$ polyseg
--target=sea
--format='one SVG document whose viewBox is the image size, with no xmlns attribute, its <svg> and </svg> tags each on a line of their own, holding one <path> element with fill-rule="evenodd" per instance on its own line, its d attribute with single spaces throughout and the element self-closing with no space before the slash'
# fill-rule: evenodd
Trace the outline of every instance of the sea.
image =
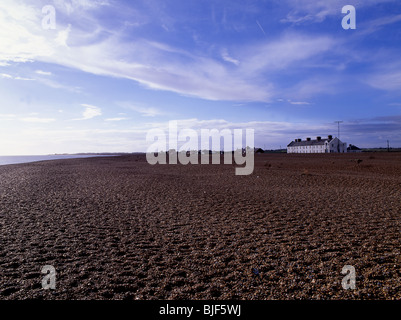
<svg viewBox="0 0 401 320">
<path fill-rule="evenodd" d="M 40 161 L 53 160 L 67 159 L 86 158 L 96 157 L 115 156 L 113 155 L 29 155 L 27 156 L 0 156 L 0 165 L 2 165 L 28 163 Z"/>
</svg>

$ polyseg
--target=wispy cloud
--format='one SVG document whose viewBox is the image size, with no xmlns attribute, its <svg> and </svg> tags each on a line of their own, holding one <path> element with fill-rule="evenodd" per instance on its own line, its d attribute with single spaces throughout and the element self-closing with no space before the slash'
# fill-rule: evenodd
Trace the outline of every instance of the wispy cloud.
<svg viewBox="0 0 401 320">
<path fill-rule="evenodd" d="M 105 121 L 116 122 L 126 120 L 130 119 L 129 118 L 121 117 L 119 118 L 109 118 L 105 119 Z"/>
<path fill-rule="evenodd" d="M 342 127 L 342 132 L 347 135 L 353 137 L 356 141 L 360 141 L 364 147 L 375 147 L 380 146 L 378 142 L 382 141 L 384 147 L 387 139 L 391 140 L 395 145 L 401 143 L 401 138 L 399 134 L 401 123 L 401 115 L 395 115 L 393 116 L 384 116 L 354 120 L 344 123 Z"/>
<path fill-rule="evenodd" d="M 52 79 L 41 77 L 37 77 L 39 78 L 35 79 L 36 81 L 45 85 L 51 88 L 64 90 L 77 93 L 81 92 L 82 88 L 81 88 L 77 86 L 73 86 L 64 84 Z"/>
<path fill-rule="evenodd" d="M 310 102 L 302 101 L 293 101 L 290 99 L 286 99 L 286 100 L 279 98 L 281 99 L 277 99 L 278 102 L 284 103 L 288 103 L 292 105 L 308 105 L 312 104 Z"/>
<path fill-rule="evenodd" d="M 36 70 L 35 73 L 41 75 L 47 76 L 51 76 L 53 74 L 50 72 L 40 70 Z"/>
<path fill-rule="evenodd" d="M 15 76 L 3 73 L 4 74 L 0 74 L 0 77 L 6 79 L 18 80 L 27 81 L 33 81 L 36 79 L 23 77 L 17 76 Z"/>
<path fill-rule="evenodd" d="M 366 22 L 360 26 L 360 29 L 358 33 L 358 36 L 363 36 L 376 32 L 386 26 L 392 24 L 396 23 L 401 21 L 401 14 L 397 15 L 391 15 L 378 18 L 368 22 Z"/>
<path fill-rule="evenodd" d="M 0 78 L 1 77 L 5 79 L 13 79 L 13 76 L 9 75 L 10 74 L 6 74 L 2 73 L 4 74 L 0 74 Z"/>
<path fill-rule="evenodd" d="M 49 78 L 52 74 L 51 72 L 47 72 L 39 70 L 37 70 L 33 73 L 34 77 L 29 77 L 17 76 L 4 73 L 0 73 L 0 78 L 13 80 L 28 81 L 36 81 L 54 89 L 61 89 L 73 92 L 80 92 L 81 90 L 82 89 L 76 86 L 71 86 L 63 84 L 55 80 Z M 45 77 L 40 77 L 43 76 Z"/>
<path fill-rule="evenodd" d="M 1 145 L 13 150 L 19 144 L 31 151 L 43 144 L 51 152 L 102 150 L 131 151 L 132 145 L 143 147 L 144 134 L 150 127 L 167 125 L 156 121 L 173 117 L 185 118 L 183 125 L 198 128 L 255 128 L 258 143 L 283 144 L 297 137 L 333 134 L 334 124 L 324 124 L 325 119 L 333 117 L 333 105 L 337 113 L 369 114 L 370 120 L 344 124 L 344 137 L 358 136 L 361 141 L 365 141 L 362 134 L 372 130 L 384 136 L 392 133 L 386 129 L 399 130 L 399 122 L 372 120 L 375 115 L 397 113 L 401 90 L 401 71 L 396 27 L 401 21 L 397 0 L 299 0 L 235 2 L 206 0 L 201 2 L 192 1 L 161 6 L 159 0 L 118 1 L 86 0 L 36 0 L 0 0 L 0 81 L 2 85 Z M 356 5 L 358 26 L 356 32 L 345 32 L 341 29 L 342 5 Z M 42 30 L 42 5 L 53 4 L 57 12 L 57 30 Z M 54 125 L 33 125 L 56 122 L 58 130 L 50 130 Z M 230 121 L 218 118 L 223 114 L 230 114 Z M 347 109 L 345 100 L 356 104 Z M 381 3 L 379 11 L 373 6 Z M 313 118 L 314 123 L 302 121 Z M 37 80 L 30 83 L 22 80 Z"/>
<path fill-rule="evenodd" d="M 24 122 L 35 123 L 50 123 L 56 121 L 56 119 L 52 118 L 46 118 L 30 117 L 27 117 L 19 119 Z"/>
<path fill-rule="evenodd" d="M 401 90 L 401 67 L 393 70 L 388 70 L 386 71 L 382 70 L 377 73 L 373 73 L 365 79 L 366 83 L 375 88 L 388 91 L 397 91 Z"/>
<path fill-rule="evenodd" d="M 227 49 L 223 49 L 222 52 L 222 56 L 223 60 L 231 63 L 237 66 L 241 63 L 236 59 L 235 59 L 230 56 L 229 55 L 227 51 Z"/>
<path fill-rule="evenodd" d="M 245 45 L 229 54 L 227 49 L 222 48 L 221 55 L 222 61 L 186 49 L 174 47 L 161 42 L 139 39 L 127 41 L 123 33 L 109 33 L 110 37 L 105 37 L 89 44 L 80 41 L 84 32 L 74 25 L 59 25 L 55 36 L 51 37 L 49 33 L 45 33 L 38 27 L 40 21 L 38 13 L 20 4 L 14 5 L 5 0 L 15 10 L 25 10 L 31 17 L 26 21 L 17 15 L 5 26 L 4 37 L 6 41 L 0 44 L 0 62 L 35 60 L 61 65 L 98 75 L 103 75 L 134 80 L 153 90 L 164 90 L 209 100 L 247 101 L 269 101 L 277 93 L 274 86 L 269 79 L 269 73 L 274 79 L 275 73 L 295 63 L 306 61 L 338 46 L 338 41 L 327 36 L 312 37 L 296 33 L 283 35 L 277 39 L 255 45 Z M 100 28 L 101 22 L 88 15 L 95 30 Z M 147 116 L 155 115 L 153 111 L 144 112 L 137 110 Z M 18 26 L 19 33 L 10 31 Z M 97 2 L 97 6 L 106 5 L 102 2 Z"/>
<path fill-rule="evenodd" d="M 156 108 L 155 107 L 143 106 L 142 105 L 129 102 L 117 102 L 116 105 L 139 113 L 143 116 L 146 117 L 153 117 L 161 115 L 163 115 L 163 112 Z"/>
<path fill-rule="evenodd" d="M 70 16 L 69 20 L 74 19 L 75 22 L 82 21 L 84 16 L 87 21 L 91 20 L 88 12 L 102 6 L 110 4 L 108 1 L 73 0 L 69 1 L 54 0 L 53 3 L 55 5 L 57 14 L 57 30 L 50 32 L 42 29 L 41 23 L 43 18 L 42 7 L 49 4 L 47 0 L 41 0 L 35 1 L 35 4 L 28 4 L 21 0 L 2 0 L 0 4 L 0 61 L 1 65 L 9 65 L 10 62 L 25 62 L 37 60 L 46 61 L 48 57 L 62 53 L 66 48 L 71 32 L 71 24 L 63 25 L 62 20 L 62 13 L 70 15 L 74 12 L 74 16 Z"/>
<path fill-rule="evenodd" d="M 293 105 L 310 105 L 310 104 L 309 102 L 299 101 L 294 101 L 288 100 L 289 103 Z"/>
<path fill-rule="evenodd" d="M 16 80 L 29 81 L 34 81 L 37 79 L 22 77 L 18 76 L 13 78 Z"/>
<path fill-rule="evenodd" d="M 100 108 L 99 107 L 87 104 L 81 104 L 85 109 L 82 115 L 83 116 L 82 118 L 74 119 L 72 120 L 88 120 L 102 115 L 102 112 Z"/>
<path fill-rule="evenodd" d="M 18 116 L 15 114 L 0 114 L 0 120 L 12 120 L 16 118 Z"/>
<path fill-rule="evenodd" d="M 242 63 L 243 70 L 249 72 L 255 73 L 253 72 L 274 71 L 282 70 L 291 66 L 301 67 L 300 63 L 304 62 L 309 63 L 309 59 L 314 58 L 319 58 L 322 54 L 335 49 L 341 42 L 329 36 L 311 36 L 299 33 L 286 33 L 276 40 L 245 49 L 246 51 L 246 58 Z"/>
<path fill-rule="evenodd" d="M 266 33 L 264 29 L 261 25 L 257 19 L 256 22 L 256 23 L 264 35 L 266 35 Z"/>
<path fill-rule="evenodd" d="M 0 62 L 4 63 L 13 62 L 21 62 L 30 61 L 39 56 L 50 56 L 53 52 L 53 50 L 46 40 L 46 38 L 41 31 L 40 23 L 41 19 L 41 10 L 32 6 L 26 5 L 20 1 L 2 0 L 0 6 Z"/>
<path fill-rule="evenodd" d="M 103 6 L 109 6 L 111 5 L 110 1 L 104 0 L 53 0 L 54 3 L 57 9 L 68 15 L 79 13 L 82 13 L 82 11 L 96 9 Z"/>
<path fill-rule="evenodd" d="M 337 15 L 342 18 L 341 8 L 346 5 L 353 5 L 359 9 L 385 3 L 386 2 L 397 2 L 397 0 L 329 0 L 331 1 L 323 0 L 286 0 L 284 3 L 292 9 L 290 11 L 285 18 L 280 21 L 282 22 L 296 25 L 308 23 L 322 23 L 327 17 Z"/>
<path fill-rule="evenodd" d="M 332 75 L 331 77 L 319 76 L 312 76 L 304 79 L 298 82 L 293 86 L 284 89 L 282 93 L 286 96 L 292 99 L 296 100 L 305 99 L 309 99 L 323 95 L 332 95 L 336 94 L 341 90 L 342 78 L 336 75 Z"/>
</svg>

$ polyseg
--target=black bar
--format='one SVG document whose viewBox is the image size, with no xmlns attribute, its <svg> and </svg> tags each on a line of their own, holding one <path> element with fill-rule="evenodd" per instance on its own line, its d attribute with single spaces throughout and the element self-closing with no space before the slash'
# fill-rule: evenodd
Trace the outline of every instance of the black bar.
<svg viewBox="0 0 401 320">
<path fill-rule="evenodd" d="M 373 315 L 377 312 L 384 319 L 386 315 L 397 314 L 401 306 L 401 301 L 325 301 L 296 301 L 292 300 L 288 301 L 225 301 L 208 300 L 196 301 L 181 300 L 124 301 L 56 301 L 24 300 L 22 301 L 0 301 L 1 315 L 11 314 L 13 318 L 26 315 L 30 316 L 35 315 L 56 319 L 60 317 L 72 319 L 84 317 L 108 319 L 171 319 L 277 319 L 302 316 L 323 319 L 334 316 L 359 319 L 366 313 Z M 228 314 L 227 307 L 221 308 L 224 306 L 240 306 L 240 314 Z M 204 306 L 218 306 L 218 312 L 211 315 L 210 308 Z M 184 312 L 184 308 L 192 308 L 191 316 Z M 163 314 L 168 306 L 170 311 L 175 309 L 174 313 Z"/>
</svg>

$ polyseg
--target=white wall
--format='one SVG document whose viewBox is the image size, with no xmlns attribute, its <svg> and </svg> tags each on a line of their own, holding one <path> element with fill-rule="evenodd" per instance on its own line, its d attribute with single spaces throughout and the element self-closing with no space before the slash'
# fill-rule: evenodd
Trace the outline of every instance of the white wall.
<svg viewBox="0 0 401 320">
<path fill-rule="evenodd" d="M 312 146 L 303 146 L 291 147 L 287 147 L 287 153 L 325 153 L 327 148 L 327 152 L 332 153 L 336 153 L 338 152 L 343 153 L 347 152 L 347 143 L 343 142 L 341 142 L 338 138 L 334 138 L 334 139 L 327 143 L 327 141 L 324 145 Z"/>
</svg>

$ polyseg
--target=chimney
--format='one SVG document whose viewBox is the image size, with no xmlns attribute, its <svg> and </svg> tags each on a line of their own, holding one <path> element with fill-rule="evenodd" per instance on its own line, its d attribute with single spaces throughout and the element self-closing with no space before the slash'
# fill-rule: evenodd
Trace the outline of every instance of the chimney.
<svg viewBox="0 0 401 320">
<path fill-rule="evenodd" d="M 317 141 L 321 141 L 321 137 L 319 135 L 317 138 Z"/>
<path fill-rule="evenodd" d="M 311 141 L 311 138 L 309 137 L 308 136 L 307 141 Z"/>
<path fill-rule="evenodd" d="M 332 139 L 332 135 L 328 135 L 328 138 L 330 142 Z"/>
</svg>

